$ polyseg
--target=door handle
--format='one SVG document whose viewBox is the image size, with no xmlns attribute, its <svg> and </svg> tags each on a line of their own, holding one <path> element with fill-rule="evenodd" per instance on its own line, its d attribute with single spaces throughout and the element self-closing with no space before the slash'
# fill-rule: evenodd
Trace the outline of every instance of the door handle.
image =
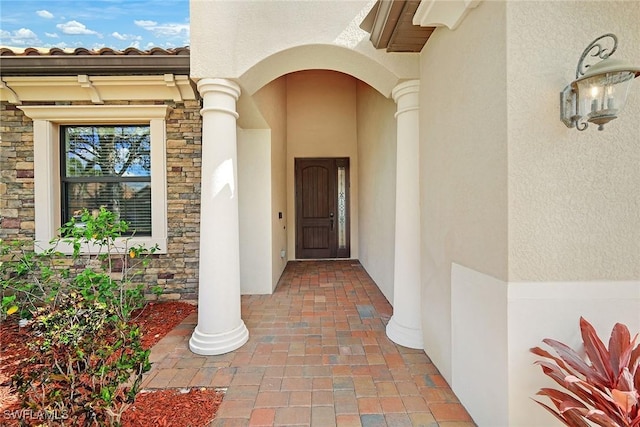
<svg viewBox="0 0 640 427">
<path fill-rule="evenodd" d="M 334 214 L 332 211 L 330 214 L 330 229 L 333 230 L 334 228 Z"/>
</svg>

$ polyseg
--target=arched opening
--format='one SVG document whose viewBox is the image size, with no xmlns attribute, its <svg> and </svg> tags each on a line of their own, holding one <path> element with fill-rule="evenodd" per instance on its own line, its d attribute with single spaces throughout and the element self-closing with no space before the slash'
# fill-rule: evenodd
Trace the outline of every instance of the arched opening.
<svg viewBox="0 0 640 427">
<path fill-rule="evenodd" d="M 239 172 L 241 223 L 241 247 L 245 245 L 247 257 L 251 257 L 249 248 L 256 245 L 250 223 L 256 224 L 255 216 L 260 215 L 256 207 L 255 195 L 263 195 L 262 209 L 270 220 L 270 265 L 264 267 L 271 269 L 270 284 L 262 287 L 262 291 L 246 288 L 242 293 L 267 293 L 273 290 L 288 260 L 296 259 L 296 198 L 295 165 L 296 159 L 311 158 L 349 158 L 351 258 L 359 259 L 390 301 L 393 297 L 393 285 L 396 147 L 395 103 L 381 92 L 385 90 L 382 86 L 374 87 L 353 75 L 324 68 L 289 72 L 274 78 L 272 74 L 262 76 L 259 80 L 267 82 L 251 94 L 250 99 L 239 103 L 239 115 L 248 114 L 240 107 L 250 105 L 263 120 L 253 122 L 264 129 L 243 130 L 239 135 Z M 253 266 L 242 269 L 246 279 L 242 283 L 257 283 L 249 277 L 255 273 L 255 262 L 246 260 Z M 250 139 L 262 138 L 262 142 Z"/>
<path fill-rule="evenodd" d="M 265 58 L 249 69 L 238 78 L 239 83 L 248 94 L 252 95 L 267 84 L 277 78 L 293 72 L 307 70 L 328 70 L 340 72 L 351 76 L 368 84 L 386 97 L 390 96 L 392 89 L 403 79 L 416 78 L 419 70 L 416 63 L 415 76 L 400 76 L 388 67 L 366 55 L 344 47 L 333 45 L 315 44 L 298 46 L 281 51 Z"/>
</svg>

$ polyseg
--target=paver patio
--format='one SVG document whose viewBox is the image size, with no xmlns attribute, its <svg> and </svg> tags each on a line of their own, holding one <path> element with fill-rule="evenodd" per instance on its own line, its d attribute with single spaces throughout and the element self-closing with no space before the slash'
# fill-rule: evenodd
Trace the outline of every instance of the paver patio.
<svg viewBox="0 0 640 427">
<path fill-rule="evenodd" d="M 211 426 L 361 426 L 365 427 L 388 426 L 468 427 L 475 425 L 446 382 L 424 352 L 396 345 L 386 337 L 385 327 L 392 313 L 391 306 L 358 261 L 306 261 L 289 263 L 273 295 L 242 296 L 242 317 L 250 333 L 249 342 L 236 351 L 218 356 L 198 356 L 188 350 L 188 341 L 197 321 L 197 316 L 193 314 L 152 348 L 151 359 L 154 363 L 143 384 L 146 389 L 174 387 L 208 387 L 227 388 L 225 398 Z"/>
</svg>

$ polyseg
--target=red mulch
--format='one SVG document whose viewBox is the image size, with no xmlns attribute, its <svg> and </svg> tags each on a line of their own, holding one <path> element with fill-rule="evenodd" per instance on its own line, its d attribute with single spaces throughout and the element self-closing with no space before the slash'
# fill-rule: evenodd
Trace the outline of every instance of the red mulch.
<svg viewBox="0 0 640 427">
<path fill-rule="evenodd" d="M 145 308 L 132 314 L 132 318 L 137 325 L 141 328 L 142 334 L 142 346 L 146 349 L 150 348 L 158 342 L 169 332 L 179 324 L 190 314 L 196 311 L 196 306 L 182 302 L 163 302 L 159 303 L 149 302 Z"/>
<path fill-rule="evenodd" d="M 172 390 L 168 389 L 151 392 L 142 392 L 137 395 L 134 405 L 125 411 L 122 418 L 123 426 L 150 427 L 192 427 L 209 425 L 213 418 L 215 413 L 223 398 L 223 393 L 210 389 Z"/>
<path fill-rule="evenodd" d="M 196 389 L 145 391 L 138 394 L 134 403 L 123 415 L 123 427 L 144 427 L 149 426 L 194 427 L 207 426 L 212 420 L 224 394 L 213 389 Z M 11 393 L 9 387 L 10 378 L 15 374 L 18 362 L 30 355 L 26 343 L 29 335 L 11 319 L 0 324 L 0 425 L 9 425 L 13 422 L 18 426 L 18 420 L 12 420 L 8 414 L 18 414 L 20 407 L 16 396 Z M 190 314 L 196 310 L 195 306 L 182 302 L 161 302 L 159 303 L 149 303 L 145 309 L 133 316 L 142 331 L 142 343 L 144 348 L 150 348 L 160 340 Z"/>
</svg>

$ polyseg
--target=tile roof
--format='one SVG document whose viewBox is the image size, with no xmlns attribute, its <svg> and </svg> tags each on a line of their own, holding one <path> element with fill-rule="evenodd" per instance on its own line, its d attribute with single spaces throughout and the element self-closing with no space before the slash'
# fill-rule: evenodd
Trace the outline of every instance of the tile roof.
<svg viewBox="0 0 640 427">
<path fill-rule="evenodd" d="M 81 47 L 74 49 L 51 48 L 47 50 L 46 48 L 36 48 L 32 47 L 26 48 L 0 47 L 0 56 L 111 56 L 151 56 L 158 55 L 181 56 L 190 54 L 189 46 L 169 49 L 164 49 L 157 47 L 147 50 L 142 50 L 132 47 L 122 50 L 118 50 L 106 47 L 98 50 L 91 50 Z"/>
<path fill-rule="evenodd" d="M 69 49 L 51 48 L 28 48 L 0 47 L 0 58 L 3 76 L 54 76 L 87 74 L 88 75 L 107 75 L 178 74 L 189 75 L 190 69 L 190 50 L 188 46 L 172 49 L 164 49 L 156 47 L 148 50 L 141 50 L 131 47 L 121 51 L 110 48 L 103 48 L 99 50 L 91 50 L 84 48 Z"/>
</svg>

